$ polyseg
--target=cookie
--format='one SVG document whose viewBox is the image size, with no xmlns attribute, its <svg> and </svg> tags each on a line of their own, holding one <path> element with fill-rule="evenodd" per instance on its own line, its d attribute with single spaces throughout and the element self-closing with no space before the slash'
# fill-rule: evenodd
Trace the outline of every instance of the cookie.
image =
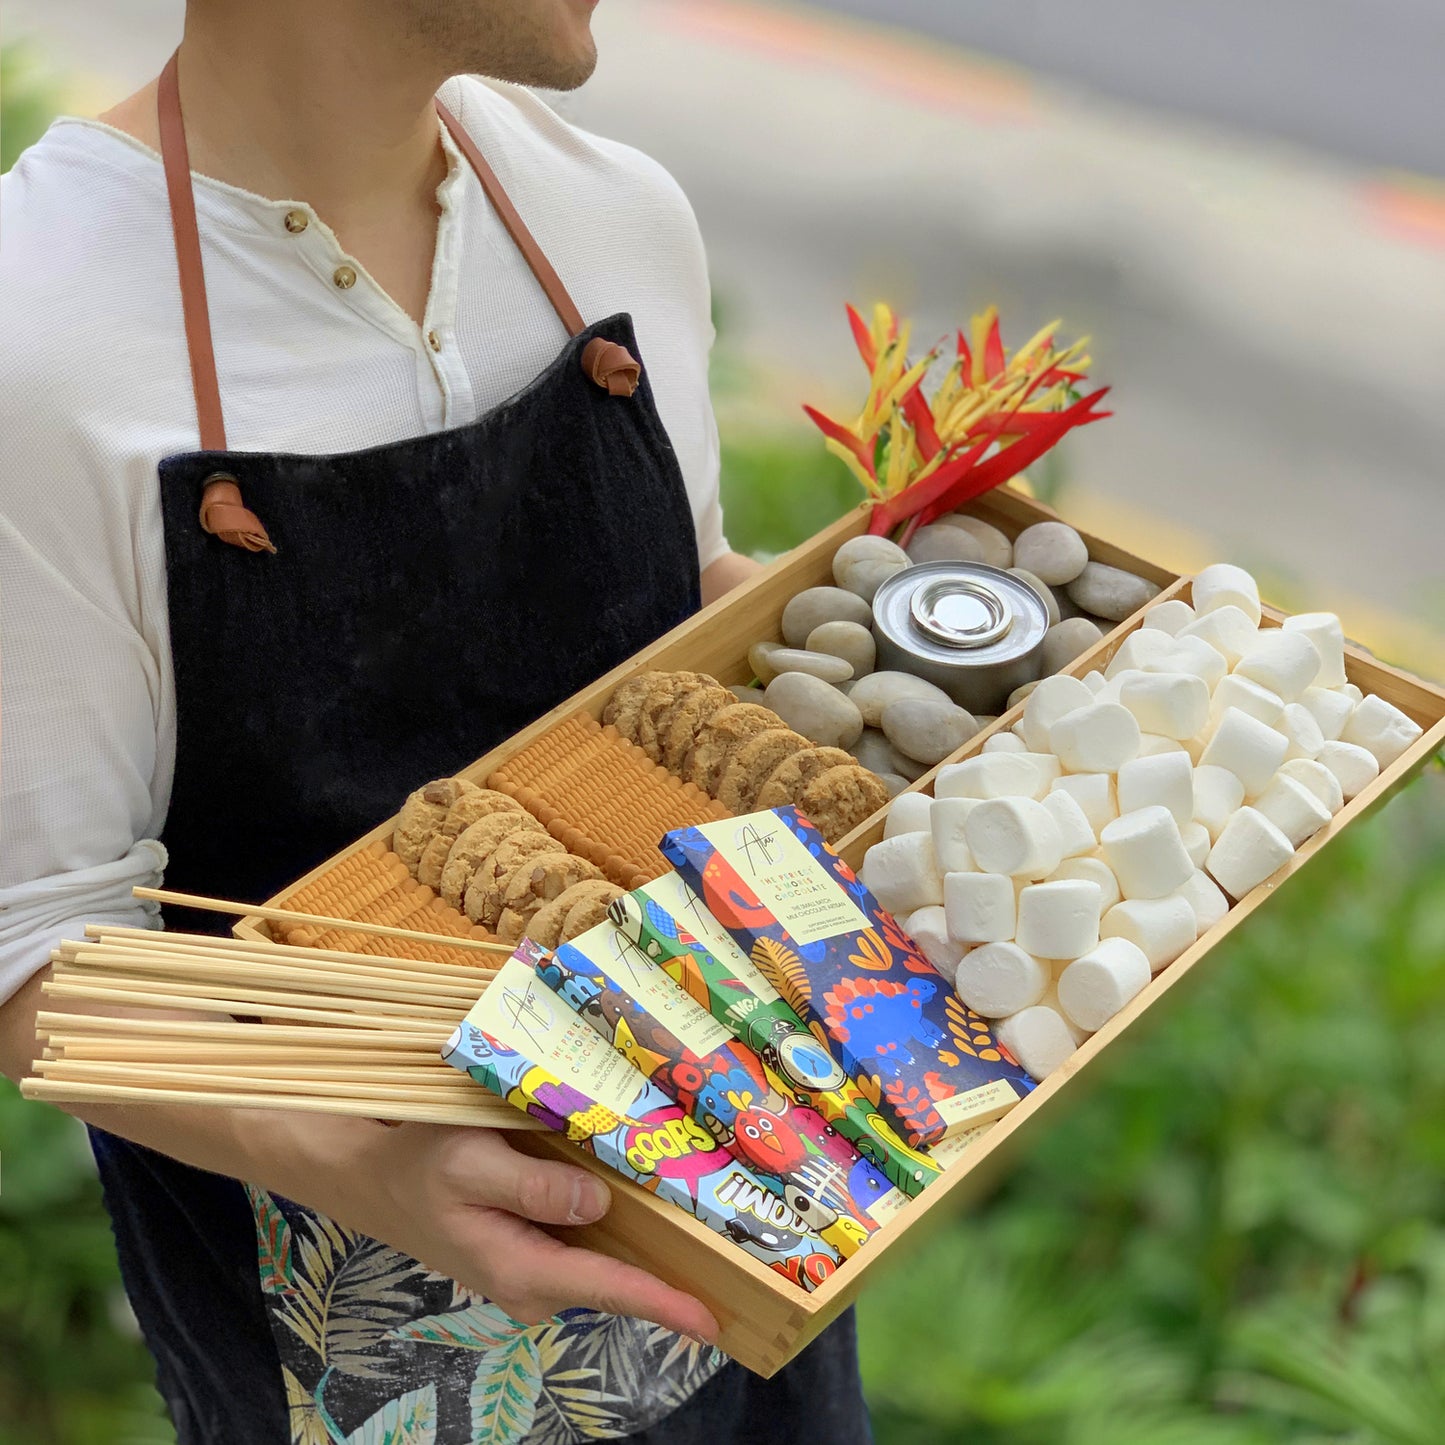
<svg viewBox="0 0 1445 1445">
<path fill-rule="evenodd" d="M 641 706 L 635 741 L 654 762 L 661 762 L 661 745 L 658 728 L 662 721 L 683 696 L 694 690 L 703 683 L 714 681 L 697 672 L 683 670 L 662 674 L 649 690 Z"/>
<path fill-rule="evenodd" d="M 889 796 L 887 788 L 881 779 L 860 765 L 855 763 L 825 770 L 804 787 L 796 802 L 801 812 L 817 826 L 829 843 L 835 843 L 886 804 Z"/>
<path fill-rule="evenodd" d="M 564 930 L 569 914 L 582 903 L 601 901 L 602 910 L 623 890 L 605 879 L 593 879 L 574 884 L 536 912 L 528 922 L 524 935 L 545 947 L 554 948 L 564 940 Z"/>
<path fill-rule="evenodd" d="M 504 793 L 492 789 L 474 787 L 455 802 L 423 851 L 415 871 L 417 881 L 434 889 L 439 886 L 441 874 L 453 842 L 471 824 L 495 813 L 506 812 L 522 814 L 526 812 L 522 805 Z"/>
<path fill-rule="evenodd" d="M 702 684 L 680 696 L 678 702 L 657 726 L 662 765 L 675 774 L 680 774 L 684 760 L 695 744 L 704 725 L 722 707 L 731 705 L 736 701 L 728 688 L 706 679 Z"/>
<path fill-rule="evenodd" d="M 650 691 L 666 674 L 654 670 L 640 673 L 626 679 L 615 689 L 602 714 L 602 724 L 615 726 L 621 735 L 631 741 L 636 739 L 641 708 Z"/>
<path fill-rule="evenodd" d="M 548 833 L 518 831 L 508 835 L 473 873 L 464 895 L 463 906 L 468 918 L 493 932 L 503 909 L 507 884 L 518 869 L 527 867 L 532 859 L 547 854 L 566 854 L 565 846 Z"/>
<path fill-rule="evenodd" d="M 569 910 L 561 931 L 561 942 L 570 941 L 607 920 L 609 907 L 614 900 L 622 895 L 623 890 L 610 883 L 604 888 L 598 883 L 596 892 L 579 897 Z M 580 889 L 589 885 L 579 885 Z"/>
<path fill-rule="evenodd" d="M 782 726 L 760 732 L 737 749 L 723 771 L 719 784 L 717 800 L 735 816 L 753 811 L 759 790 L 779 765 L 789 757 L 812 746 L 807 738 Z"/>
<path fill-rule="evenodd" d="M 442 871 L 438 890 L 444 901 L 454 908 L 461 909 L 466 890 L 474 873 L 511 832 L 519 830 L 546 834 L 540 824 L 528 814 L 504 812 L 489 815 L 466 828 L 454 842 Z"/>
<path fill-rule="evenodd" d="M 451 806 L 465 791 L 476 786 L 455 778 L 442 778 L 429 783 L 409 794 L 398 814 L 391 843 L 392 849 L 413 873 L 427 844 L 444 821 Z"/>
<path fill-rule="evenodd" d="M 803 789 L 819 774 L 832 768 L 854 765 L 857 761 L 844 750 L 834 747 L 811 747 L 799 751 L 784 759 L 765 781 L 756 796 L 754 806 L 757 810 L 773 808 L 796 802 Z"/>
<path fill-rule="evenodd" d="M 574 855 L 563 853 L 536 857 L 514 872 L 506 883 L 504 895 L 505 905 L 501 912 L 496 932 L 503 942 L 514 943 L 520 939 L 530 919 L 547 903 L 552 901 L 576 883 L 601 878 L 600 870 L 586 860 Z"/>
<path fill-rule="evenodd" d="M 710 717 L 699 733 L 697 743 L 684 761 L 683 776 L 714 798 L 724 768 L 731 754 L 742 744 L 763 731 L 784 727 L 781 719 L 769 709 L 758 704 L 733 702 L 721 708 Z"/>
</svg>

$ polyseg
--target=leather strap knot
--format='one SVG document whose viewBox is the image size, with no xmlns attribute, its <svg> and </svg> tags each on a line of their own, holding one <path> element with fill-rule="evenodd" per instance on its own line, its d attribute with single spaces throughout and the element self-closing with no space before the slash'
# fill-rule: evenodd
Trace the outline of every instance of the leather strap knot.
<svg viewBox="0 0 1445 1445">
<path fill-rule="evenodd" d="M 203 530 L 225 542 L 251 552 L 277 552 L 263 525 L 254 513 L 243 504 L 238 482 L 227 474 L 215 474 L 204 483 L 199 515 L 200 524 Z"/>
<path fill-rule="evenodd" d="M 595 336 L 584 348 L 581 357 L 582 366 L 589 378 L 614 396 L 632 396 L 636 389 L 641 375 L 641 365 L 624 346 Z"/>
</svg>

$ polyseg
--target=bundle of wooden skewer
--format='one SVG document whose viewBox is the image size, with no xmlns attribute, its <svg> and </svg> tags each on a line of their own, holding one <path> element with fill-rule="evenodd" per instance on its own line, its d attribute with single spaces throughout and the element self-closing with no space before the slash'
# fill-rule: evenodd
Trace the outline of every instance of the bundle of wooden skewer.
<svg viewBox="0 0 1445 1445">
<path fill-rule="evenodd" d="M 305 1111 L 512 1129 L 534 1127 L 528 1118 L 443 1061 L 439 1051 L 494 975 L 496 969 L 407 958 L 403 934 L 395 956 L 350 953 L 228 937 L 89 925 L 83 942 L 65 942 L 52 955 L 52 973 L 43 990 L 63 1008 L 66 1000 L 106 1011 L 41 1011 L 37 1023 L 42 1055 L 21 1087 L 26 1096 L 59 1102 L 170 1103 Z M 161 899 L 248 913 L 250 907 L 163 893 Z"/>
</svg>

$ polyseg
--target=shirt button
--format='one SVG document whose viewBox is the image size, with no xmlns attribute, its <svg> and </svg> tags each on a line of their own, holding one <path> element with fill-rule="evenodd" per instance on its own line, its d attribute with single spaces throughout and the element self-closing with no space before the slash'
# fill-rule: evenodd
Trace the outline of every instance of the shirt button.
<svg viewBox="0 0 1445 1445">
<path fill-rule="evenodd" d="M 292 234 L 299 234 L 307 229 L 309 222 L 309 217 L 303 210 L 293 209 L 286 213 L 284 220 L 285 229 Z"/>
<path fill-rule="evenodd" d="M 441 349 L 441 339 L 435 330 L 430 330 L 427 334 L 427 341 L 433 351 L 439 352 Z"/>
<path fill-rule="evenodd" d="M 338 289 L 349 289 L 355 284 L 357 277 L 355 270 L 351 266 L 343 264 L 335 269 L 333 276 L 333 282 Z"/>
</svg>

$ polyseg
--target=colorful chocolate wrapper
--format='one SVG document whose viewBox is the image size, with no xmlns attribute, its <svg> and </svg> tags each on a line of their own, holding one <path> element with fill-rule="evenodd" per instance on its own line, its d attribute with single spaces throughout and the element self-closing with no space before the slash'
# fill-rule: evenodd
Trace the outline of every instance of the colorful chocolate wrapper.
<svg viewBox="0 0 1445 1445">
<path fill-rule="evenodd" d="M 715 918 L 867 1092 L 876 1094 L 881 1110 L 909 1145 L 920 1147 L 1001 1116 L 1034 1087 L 1030 1078 L 996 1041 L 986 1021 L 968 1009 L 813 826 L 792 806 L 669 832 L 661 847 Z"/>
<path fill-rule="evenodd" d="M 849 1077 L 824 1045 L 809 1032 L 797 1013 L 707 910 L 679 874 L 671 871 L 615 901 L 608 912 L 613 922 L 683 989 L 760 1058 L 772 1086 L 811 1106 L 906 1196 L 915 1196 L 940 1175 L 940 1162 L 904 1143 L 857 1081 Z"/>
<path fill-rule="evenodd" d="M 633 940 L 607 922 L 558 947 L 551 958 L 538 965 L 538 975 L 620 1052 L 769 1187 L 846 1259 L 907 1200 L 814 1109 L 773 1088 L 761 1061 L 650 959 Z"/>
<path fill-rule="evenodd" d="M 442 1058 L 531 1117 L 571 1139 L 613 1169 L 688 1212 L 806 1290 L 812 1290 L 835 1270 L 841 1257 L 760 1180 L 606 1042 L 542 981 L 535 969 L 549 957 L 546 950 L 528 940 L 504 965 L 444 1048 Z"/>
</svg>

